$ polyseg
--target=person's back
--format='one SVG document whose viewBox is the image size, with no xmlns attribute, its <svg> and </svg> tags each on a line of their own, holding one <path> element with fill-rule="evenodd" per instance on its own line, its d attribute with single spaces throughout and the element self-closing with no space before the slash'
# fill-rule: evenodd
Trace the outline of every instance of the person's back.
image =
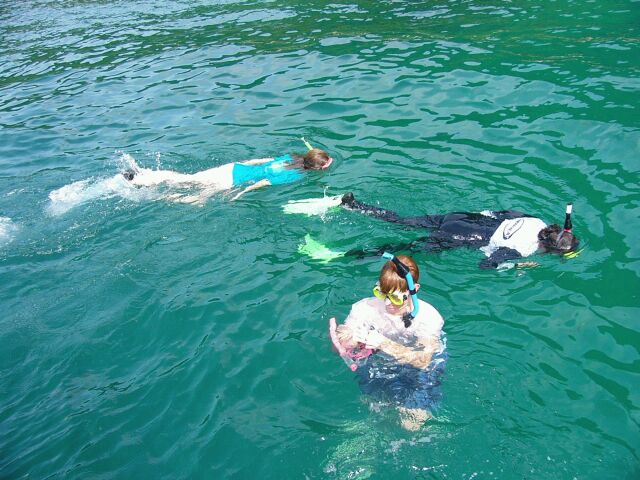
<svg viewBox="0 0 640 480">
<path fill-rule="evenodd" d="M 273 185 L 291 183 L 296 181 L 302 178 L 302 174 L 298 169 L 292 168 L 288 168 L 294 161 L 291 155 L 287 154 L 275 158 L 267 163 L 256 165 L 251 165 L 240 163 L 235 163 L 233 167 L 233 186 L 240 186 L 248 183 L 255 182 L 265 179 Z"/>
</svg>

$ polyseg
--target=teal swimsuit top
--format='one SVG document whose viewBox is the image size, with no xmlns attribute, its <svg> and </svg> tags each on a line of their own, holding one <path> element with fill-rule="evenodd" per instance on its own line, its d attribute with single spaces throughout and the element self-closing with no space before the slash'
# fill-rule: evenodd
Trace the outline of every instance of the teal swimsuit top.
<svg viewBox="0 0 640 480">
<path fill-rule="evenodd" d="M 284 168 L 289 164 L 293 163 L 293 159 L 289 153 L 275 158 L 267 163 L 259 165 L 246 165 L 238 163 L 234 164 L 232 173 L 233 179 L 233 186 L 236 187 L 248 183 L 254 183 L 261 180 L 266 179 L 273 185 L 291 183 L 296 181 L 302 178 L 302 173 L 297 169 L 290 169 Z"/>
</svg>

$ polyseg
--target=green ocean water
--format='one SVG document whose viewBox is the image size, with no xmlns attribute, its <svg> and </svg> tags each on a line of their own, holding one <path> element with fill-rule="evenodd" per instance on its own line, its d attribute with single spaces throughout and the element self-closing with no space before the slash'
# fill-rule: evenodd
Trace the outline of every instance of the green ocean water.
<svg viewBox="0 0 640 480">
<path fill-rule="evenodd" d="M 640 2 L 636 1 L 316 1 L 0 1 L 0 478 L 462 479 L 640 479 L 640 247 L 638 243 L 640 147 Z M 552 222 L 563 222 L 565 202 L 574 202 L 574 231 L 588 247 L 577 260 L 538 256 L 538 269 L 487 271 L 476 268 L 483 254 L 470 250 L 414 254 L 422 269 L 421 296 L 443 313 L 449 354 L 440 409 L 420 431 L 404 431 L 394 408 L 369 405 L 349 370 L 331 350 L 326 328 L 331 315 L 344 320 L 352 303 L 370 294 L 382 263 L 378 258 L 340 259 L 320 264 L 296 251 L 307 233 L 338 251 L 413 240 L 421 234 L 340 209 L 318 218 L 284 214 L 286 201 L 349 192 L 361 200 L 411 215 L 459 210 L 518 209 Z M 336 158 L 329 172 L 309 175 L 301 182 L 252 192 L 235 202 L 218 195 L 201 207 L 166 202 L 152 189 L 131 189 L 117 177 L 128 154 L 145 167 L 194 172 L 233 161 L 304 150 L 301 135 Z"/>
</svg>

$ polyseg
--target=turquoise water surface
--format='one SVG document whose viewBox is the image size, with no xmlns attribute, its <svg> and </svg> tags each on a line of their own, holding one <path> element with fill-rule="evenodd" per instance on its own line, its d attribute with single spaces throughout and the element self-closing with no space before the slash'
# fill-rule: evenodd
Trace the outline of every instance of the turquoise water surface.
<svg viewBox="0 0 640 480">
<path fill-rule="evenodd" d="M 467 479 L 640 479 L 640 248 L 638 241 L 640 148 L 640 2 L 624 0 L 303 2 L 299 1 L 0 1 L 0 423 L 0 478 Z M 352 374 L 331 350 L 326 327 L 331 315 L 344 320 L 352 303 L 370 294 L 382 263 L 377 257 L 318 262 L 297 252 L 307 233 L 338 251 L 412 240 L 421 234 L 340 209 L 313 218 L 283 213 L 286 201 L 351 192 L 361 200 L 409 215 L 459 210 L 518 209 L 552 222 L 563 222 L 565 202 L 574 202 L 574 231 L 588 247 L 577 260 L 539 255 L 537 269 L 488 271 L 477 269 L 482 253 L 466 249 L 414 256 L 422 268 L 421 295 L 444 315 L 449 354 L 441 407 L 419 432 L 404 431 L 394 408 L 372 405 L 360 393 Z M 134 189 L 117 174 L 133 159 L 141 166 L 192 173 L 233 161 L 305 150 L 300 136 L 329 151 L 336 159 L 329 172 L 308 174 L 302 182 L 252 192 L 232 203 L 227 195 L 216 195 L 201 207 L 164 201 L 162 189 Z"/>
</svg>

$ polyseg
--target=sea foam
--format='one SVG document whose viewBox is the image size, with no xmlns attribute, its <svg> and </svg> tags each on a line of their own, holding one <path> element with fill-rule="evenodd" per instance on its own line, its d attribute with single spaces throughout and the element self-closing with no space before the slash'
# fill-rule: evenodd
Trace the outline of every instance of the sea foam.
<svg viewBox="0 0 640 480">
<path fill-rule="evenodd" d="M 9 217 L 0 217 L 0 246 L 6 245 L 8 243 L 12 241 L 15 235 L 19 228 Z"/>
<path fill-rule="evenodd" d="M 86 179 L 71 183 L 49 193 L 49 202 L 46 209 L 50 215 L 59 216 L 80 205 L 97 200 L 101 200 L 115 197 L 124 198 L 136 201 L 156 198 L 158 193 L 147 189 L 139 189 L 134 186 L 119 173 L 111 177 L 98 179 Z M 118 162 L 123 170 L 130 169 L 138 170 L 139 168 L 130 154 L 122 153 Z"/>
</svg>

